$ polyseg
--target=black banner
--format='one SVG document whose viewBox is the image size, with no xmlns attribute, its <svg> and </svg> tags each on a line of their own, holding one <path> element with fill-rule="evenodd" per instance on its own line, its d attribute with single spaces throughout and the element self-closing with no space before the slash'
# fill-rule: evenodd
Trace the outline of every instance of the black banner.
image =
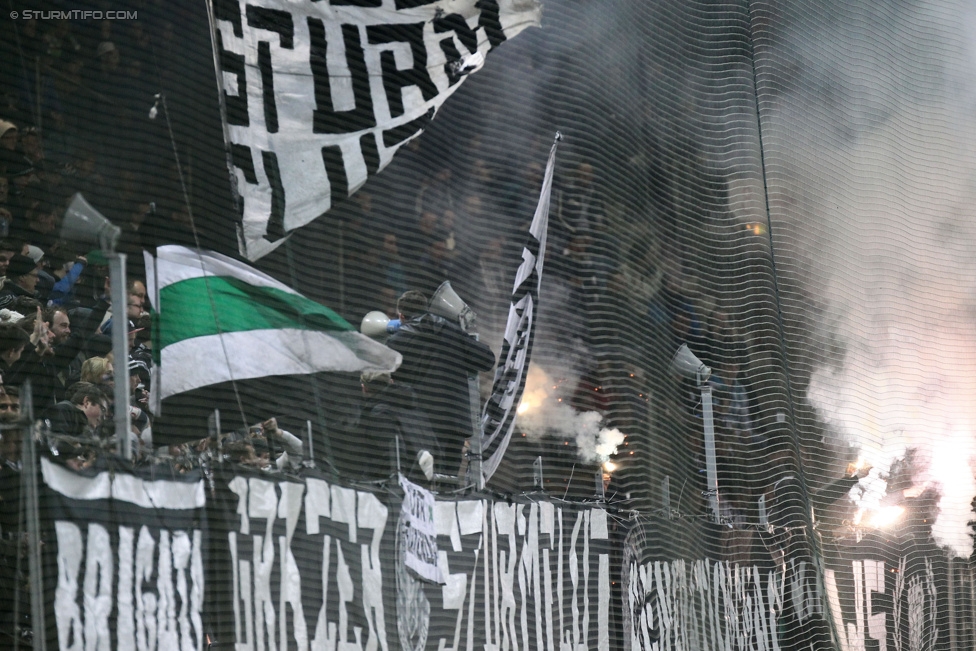
<svg viewBox="0 0 976 651">
<path fill-rule="evenodd" d="M 235 649 L 340 649 L 344 650 L 521 648 L 526 649 L 586 648 L 609 649 L 611 569 L 607 513 L 599 507 L 503 502 L 481 497 L 435 501 L 436 559 L 445 584 L 425 582 L 404 565 L 400 490 L 342 486 L 309 468 L 296 476 L 220 468 L 207 481 L 194 475 L 147 479 L 121 471 L 75 472 L 47 458 L 42 461 L 45 558 L 44 586 L 48 593 L 48 644 L 51 649 L 199 649 L 212 643 Z"/>
<path fill-rule="evenodd" d="M 951 564 L 937 546 L 909 539 L 897 554 L 885 558 L 872 539 L 832 550 L 826 569 L 772 537 L 765 541 L 771 555 L 759 564 L 706 559 L 656 558 L 644 547 L 653 531 L 640 526 L 614 551 L 608 513 L 599 505 L 556 505 L 549 501 L 518 503 L 477 497 L 435 500 L 432 512 L 437 546 L 431 550 L 444 584 L 426 582 L 404 564 L 405 535 L 398 485 L 358 487 L 343 486 L 311 468 L 294 475 L 221 468 L 205 479 L 195 474 L 147 477 L 110 469 L 75 472 L 49 459 L 41 460 L 46 638 L 50 649 L 199 650 L 212 644 L 238 650 L 339 650 L 608 649 L 615 638 L 628 650 L 785 648 L 801 639 L 827 649 L 835 639 L 842 649 L 889 648 L 917 651 L 938 648 L 950 638 L 948 607 Z M 612 587 L 622 569 L 620 594 Z"/>
<path fill-rule="evenodd" d="M 48 649 L 70 650 L 107 649 L 122 651 L 149 649 L 195 650 L 203 647 L 207 638 L 204 612 L 206 551 L 208 532 L 204 483 L 198 474 L 157 479 L 104 469 L 76 472 L 45 458 L 41 460 L 42 489 L 41 500 L 45 576 L 44 581 Z"/>
</svg>

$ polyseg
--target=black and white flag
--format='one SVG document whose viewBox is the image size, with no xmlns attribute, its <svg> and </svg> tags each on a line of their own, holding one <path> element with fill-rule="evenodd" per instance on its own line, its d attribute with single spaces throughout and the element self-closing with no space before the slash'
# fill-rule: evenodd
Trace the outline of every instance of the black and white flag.
<svg viewBox="0 0 976 651">
<path fill-rule="evenodd" d="M 501 354 L 502 361 L 496 369 L 491 395 L 484 408 L 482 419 L 482 454 L 484 461 L 482 468 L 485 482 L 493 475 L 505 453 L 512 435 L 518 406 L 524 389 L 530 358 L 543 268 L 556 148 L 561 137 L 558 133 L 550 152 L 540 196 L 522 254 L 522 260 L 516 276 Z"/>
<path fill-rule="evenodd" d="M 242 213 L 239 233 L 242 254 L 253 261 L 274 250 L 288 233 L 327 212 L 335 202 L 355 192 L 372 175 L 383 169 L 402 145 L 422 132 L 436 112 L 466 76 L 482 67 L 486 53 L 530 26 L 539 25 L 541 10 L 538 0 L 346 0 L 287 2 L 283 0 L 213 0 L 214 48 L 221 88 L 225 138 Z"/>
</svg>

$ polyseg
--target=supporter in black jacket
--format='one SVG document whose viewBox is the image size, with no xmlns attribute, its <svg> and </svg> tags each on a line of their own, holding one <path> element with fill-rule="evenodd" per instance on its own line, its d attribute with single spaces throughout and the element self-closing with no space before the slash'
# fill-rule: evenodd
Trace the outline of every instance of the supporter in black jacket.
<svg viewBox="0 0 976 651">
<path fill-rule="evenodd" d="M 0 325 L 0 374 L 3 378 L 4 384 L 16 385 L 20 383 L 13 381 L 11 370 L 14 364 L 18 362 L 24 350 L 30 343 L 29 335 L 16 325 L 5 323 Z"/>
<path fill-rule="evenodd" d="M 107 407 L 107 399 L 101 389 L 92 384 L 84 382 L 80 382 L 74 385 L 70 400 L 61 401 L 44 412 L 44 417 L 50 421 L 51 433 L 77 437 L 93 434 L 102 423 Z"/>
<path fill-rule="evenodd" d="M 36 263 L 26 255 L 16 254 L 8 262 L 6 279 L 0 289 L 0 308 L 9 306 L 19 297 L 23 296 L 36 298 L 35 289 L 38 278 L 38 272 Z"/>
<path fill-rule="evenodd" d="M 40 328 L 35 327 L 35 337 L 17 362 L 9 370 L 10 384 L 21 385 L 26 378 L 32 381 L 34 403 L 37 408 L 43 410 L 68 397 L 67 389 L 75 379 L 74 367 L 79 366 L 84 357 L 82 352 L 104 311 L 88 311 L 78 315 L 73 323 L 64 307 L 52 307 L 41 313 L 35 324 L 43 324 Z"/>
<path fill-rule="evenodd" d="M 400 470 L 413 481 L 432 480 L 435 469 L 442 472 L 443 456 L 425 411 L 419 408 L 414 391 L 409 387 L 394 383 L 388 373 L 376 372 L 363 372 L 361 381 L 365 398 L 362 410 L 361 428 L 364 447 L 377 453 L 377 459 L 363 470 L 372 480 L 388 477 L 396 469 L 398 441 Z M 383 452 L 389 452 L 389 458 L 382 456 Z"/>
<path fill-rule="evenodd" d="M 427 298 L 419 292 L 409 290 L 398 301 L 397 308 L 401 321 L 401 328 L 386 341 L 388 346 L 401 353 L 404 361 L 393 376 L 394 383 L 412 387 L 417 395 L 420 407 L 427 413 L 445 458 L 443 463 L 438 465 L 449 469 L 449 474 L 455 473 L 460 465 L 464 441 L 472 435 L 472 409 L 477 409 L 479 405 L 472 405 L 468 379 L 471 374 L 492 369 L 495 363 L 495 356 L 489 347 L 466 333 L 457 325 L 443 318 L 427 312 Z"/>
</svg>

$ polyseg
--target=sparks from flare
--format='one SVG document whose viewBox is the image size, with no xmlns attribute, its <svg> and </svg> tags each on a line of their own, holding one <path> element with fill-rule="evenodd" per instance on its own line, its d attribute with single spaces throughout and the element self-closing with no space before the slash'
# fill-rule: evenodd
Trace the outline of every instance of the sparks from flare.
<svg viewBox="0 0 976 651">
<path fill-rule="evenodd" d="M 518 417 L 517 425 L 529 439 L 545 436 L 572 436 L 575 440 L 580 458 L 589 463 L 602 464 L 610 460 L 626 437 L 618 430 L 599 427 L 604 416 L 597 411 L 577 412 L 558 395 L 564 386 L 569 387 L 570 383 L 564 380 L 553 381 L 541 367 L 533 364 L 529 367 L 522 399 L 516 411 Z"/>
</svg>

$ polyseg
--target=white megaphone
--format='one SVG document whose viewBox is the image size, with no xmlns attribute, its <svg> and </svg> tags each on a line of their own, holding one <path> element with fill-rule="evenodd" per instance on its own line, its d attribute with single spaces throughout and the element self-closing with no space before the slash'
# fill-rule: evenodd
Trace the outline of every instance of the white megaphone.
<svg viewBox="0 0 976 651">
<path fill-rule="evenodd" d="M 707 381 L 711 373 L 711 369 L 704 364 L 690 349 L 686 343 L 681 345 L 672 358 L 669 369 L 672 374 L 695 379 L 698 385 L 701 386 Z"/>
<path fill-rule="evenodd" d="M 122 230 L 113 224 L 86 201 L 81 193 L 76 193 L 65 212 L 60 235 L 62 239 L 93 245 L 97 244 L 102 251 L 109 252 L 114 252 Z"/>
<path fill-rule="evenodd" d="M 360 332 L 366 336 L 376 338 L 395 333 L 399 328 L 401 324 L 400 319 L 391 320 L 386 314 L 381 311 L 371 311 L 365 315 L 361 323 Z"/>
<path fill-rule="evenodd" d="M 466 332 L 474 325 L 476 317 L 474 312 L 454 291 L 449 281 L 445 281 L 437 289 L 429 301 L 428 312 L 458 323 L 462 329 Z"/>
</svg>

